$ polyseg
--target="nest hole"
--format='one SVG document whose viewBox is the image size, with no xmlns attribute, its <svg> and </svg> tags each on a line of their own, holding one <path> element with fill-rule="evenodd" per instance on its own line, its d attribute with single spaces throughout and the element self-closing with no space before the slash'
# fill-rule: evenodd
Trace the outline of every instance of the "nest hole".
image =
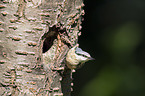
<svg viewBox="0 0 145 96">
<path fill-rule="evenodd" d="M 59 32 L 61 33 L 65 32 L 63 30 L 59 30 L 61 29 L 55 26 L 52 27 L 49 29 L 49 32 L 45 33 L 43 37 L 42 36 L 43 43 L 42 52 L 44 53 L 48 51 L 51 47 L 53 45 L 53 41 L 58 38 L 57 37 L 57 36 Z"/>
<path fill-rule="evenodd" d="M 43 51 L 42 52 L 44 53 L 48 51 L 53 44 L 53 42 L 56 38 L 56 36 L 52 36 L 54 37 L 49 37 L 45 38 L 44 42 L 43 43 Z"/>
</svg>

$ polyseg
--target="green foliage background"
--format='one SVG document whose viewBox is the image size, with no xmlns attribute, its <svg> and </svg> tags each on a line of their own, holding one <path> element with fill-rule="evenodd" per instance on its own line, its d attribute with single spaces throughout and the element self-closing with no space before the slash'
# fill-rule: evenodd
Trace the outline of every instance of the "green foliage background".
<svg viewBox="0 0 145 96">
<path fill-rule="evenodd" d="M 71 96 L 145 96 L 145 0 L 84 0 L 85 6 L 84 8 L 86 13 L 84 17 L 84 21 L 82 25 L 83 27 L 82 31 L 82 35 L 79 39 L 80 47 L 84 50 L 90 53 L 96 60 L 87 62 L 84 66 L 75 73 L 74 74 L 74 91 Z"/>
</svg>

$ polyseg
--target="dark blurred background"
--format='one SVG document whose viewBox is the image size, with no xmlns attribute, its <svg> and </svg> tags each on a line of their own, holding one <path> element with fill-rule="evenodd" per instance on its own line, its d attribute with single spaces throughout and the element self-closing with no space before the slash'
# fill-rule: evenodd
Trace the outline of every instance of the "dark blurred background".
<svg viewBox="0 0 145 96">
<path fill-rule="evenodd" d="M 73 89 L 72 96 L 145 96 L 145 0 L 84 0 L 85 7 L 84 8 L 85 12 L 82 31 L 82 35 L 79 38 L 79 43 L 81 48 L 91 54 L 96 60 L 87 62 L 82 68 L 77 70 L 73 75 L 74 79 L 74 85 Z"/>
</svg>

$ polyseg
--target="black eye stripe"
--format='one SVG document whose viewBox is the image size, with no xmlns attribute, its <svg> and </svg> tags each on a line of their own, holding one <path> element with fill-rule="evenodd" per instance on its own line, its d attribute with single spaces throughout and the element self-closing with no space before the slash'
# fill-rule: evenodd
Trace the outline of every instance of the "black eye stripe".
<svg viewBox="0 0 145 96">
<path fill-rule="evenodd" d="M 75 53 L 78 55 L 88 58 L 89 57 L 83 54 Z"/>
<path fill-rule="evenodd" d="M 87 58 L 91 58 L 87 56 L 88 55 L 80 54 L 80 52 L 75 51 L 76 54 Z M 80 47 L 78 50 L 83 52 L 85 53 L 87 52 L 82 51 L 82 49 Z M 75 49 L 76 49 L 76 48 L 75 47 Z"/>
</svg>

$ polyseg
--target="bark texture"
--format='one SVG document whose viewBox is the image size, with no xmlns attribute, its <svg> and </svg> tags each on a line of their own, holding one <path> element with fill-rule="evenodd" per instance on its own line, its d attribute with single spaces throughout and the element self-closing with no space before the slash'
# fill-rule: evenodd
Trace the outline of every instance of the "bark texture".
<svg viewBox="0 0 145 96">
<path fill-rule="evenodd" d="M 82 0 L 1 0 L 0 3 L 0 96 L 70 96 L 71 92 L 72 79 L 71 76 L 71 70 L 67 69 L 65 65 L 65 57 L 70 47 L 75 45 L 78 40 L 78 36 L 81 35 L 81 17 L 84 13 L 83 8 L 82 10 L 83 5 Z"/>
</svg>

